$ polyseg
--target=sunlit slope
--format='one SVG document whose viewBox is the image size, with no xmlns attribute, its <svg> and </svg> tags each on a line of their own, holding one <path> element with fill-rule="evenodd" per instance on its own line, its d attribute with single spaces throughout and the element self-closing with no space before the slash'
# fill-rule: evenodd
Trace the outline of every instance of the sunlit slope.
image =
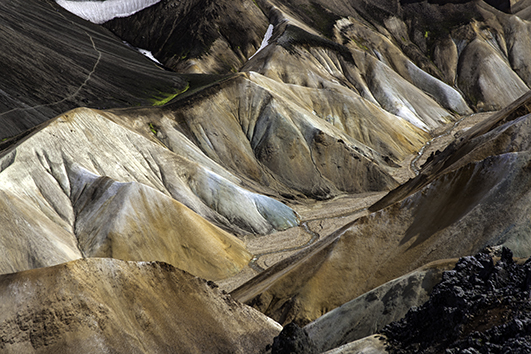
<svg viewBox="0 0 531 354">
<path fill-rule="evenodd" d="M 527 136 L 529 132 L 529 115 L 526 114 L 493 127 L 479 135 L 472 134 L 482 127 L 471 128 L 470 136 L 461 142 L 460 148 L 450 147 L 441 154 L 441 166 L 456 156 L 451 166 L 431 178 L 427 167 L 425 173 L 396 190 L 404 192 L 410 188 L 411 194 L 342 228 L 311 248 L 280 263 L 233 292 L 234 296 L 255 306 L 281 322 L 295 320 L 304 323 L 315 318 L 348 300 L 431 261 L 472 254 L 489 245 L 503 245 L 511 247 L 517 256 L 527 257 L 531 252 L 529 238 L 529 168 L 530 156 Z M 380 204 L 393 199 L 395 192 L 391 192 Z"/>
<path fill-rule="evenodd" d="M 235 301 L 202 279 L 195 277 L 168 264 L 156 262 L 127 262 L 110 259 L 89 259 L 75 261 L 57 266 L 0 276 L 0 321 L 2 328 L 0 349 L 7 353 L 87 353 L 102 352 L 125 353 L 164 353 L 178 351 L 189 353 L 260 353 L 281 329 L 279 325 L 257 311 Z"/>
<path fill-rule="evenodd" d="M 136 260 L 163 260 L 202 276 L 216 279 L 226 277 L 236 272 L 251 259 L 240 240 L 210 223 L 243 234 L 251 231 L 267 233 L 275 227 L 285 227 L 297 222 L 293 211 L 278 201 L 246 190 L 238 185 L 238 179 L 227 172 L 222 176 L 185 156 L 175 154 L 154 139 L 147 138 L 110 121 L 100 112 L 87 109 L 78 109 L 62 115 L 34 134 L 5 151 L 1 159 L 0 186 L 6 197 L 5 202 L 16 206 L 4 208 L 5 227 L 2 232 L 4 273 L 53 264 L 79 257 L 81 252 L 86 256 L 108 256 Z M 22 212 L 13 217 L 13 212 L 18 209 Z M 218 172 L 224 172 L 218 165 Z"/>
<path fill-rule="evenodd" d="M 344 95 L 340 97 L 341 90 L 328 92 L 281 84 L 255 73 L 242 74 L 180 99 L 157 111 L 143 109 L 114 111 L 123 121 L 145 131 L 151 123 L 155 129 L 157 138 L 176 153 L 184 148 L 181 142 L 184 135 L 209 157 L 220 165 L 261 185 L 277 191 L 283 195 L 304 195 L 315 198 L 327 198 L 342 193 L 387 190 L 397 185 L 389 173 L 406 154 L 422 144 L 426 136 L 424 132 L 405 121 L 380 110 L 368 102 Z M 348 112 L 364 107 L 375 116 L 371 124 L 378 128 L 373 133 L 363 128 L 357 128 L 365 121 L 369 122 L 364 115 L 351 116 Z M 328 112 L 345 121 L 345 127 L 332 124 L 320 116 L 317 110 L 323 113 Z M 330 100 L 345 98 L 343 111 L 331 111 Z"/>
</svg>

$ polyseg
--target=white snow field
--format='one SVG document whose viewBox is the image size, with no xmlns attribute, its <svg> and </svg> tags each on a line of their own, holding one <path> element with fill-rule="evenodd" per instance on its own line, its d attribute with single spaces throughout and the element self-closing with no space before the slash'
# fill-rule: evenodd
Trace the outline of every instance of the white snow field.
<svg viewBox="0 0 531 354">
<path fill-rule="evenodd" d="M 137 12 L 142 10 L 161 1 L 159 0 L 116 0 L 94 1 L 83 1 L 61 0 L 56 0 L 57 4 L 74 14 L 84 19 L 94 23 L 99 24 L 106 22 L 114 18 L 121 17 L 127 17 L 132 15 Z"/>
</svg>

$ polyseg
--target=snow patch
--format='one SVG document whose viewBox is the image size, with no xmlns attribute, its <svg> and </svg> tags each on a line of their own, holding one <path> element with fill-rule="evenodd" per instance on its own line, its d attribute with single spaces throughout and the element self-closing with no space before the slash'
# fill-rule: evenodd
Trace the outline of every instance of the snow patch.
<svg viewBox="0 0 531 354">
<path fill-rule="evenodd" d="M 68 11 L 84 19 L 97 24 L 101 24 L 114 18 L 130 16 L 140 11 L 161 1 L 162 0 L 117 0 L 95 1 L 56 0 L 56 3 Z"/>
<path fill-rule="evenodd" d="M 268 28 L 265 34 L 260 47 L 259 48 L 249 59 L 250 60 L 251 59 L 259 52 L 269 44 L 269 41 L 272 36 L 274 27 L 272 24 L 269 24 Z"/>
<path fill-rule="evenodd" d="M 149 51 L 144 49 L 138 48 L 135 49 L 137 50 L 144 55 L 153 61 L 160 65 L 163 65 L 153 56 L 152 52 Z"/>
<path fill-rule="evenodd" d="M 139 48 L 132 45 L 126 41 L 122 41 L 125 45 L 139 52 L 151 60 L 162 66 L 162 64 L 153 56 L 152 52 L 145 49 Z"/>
</svg>

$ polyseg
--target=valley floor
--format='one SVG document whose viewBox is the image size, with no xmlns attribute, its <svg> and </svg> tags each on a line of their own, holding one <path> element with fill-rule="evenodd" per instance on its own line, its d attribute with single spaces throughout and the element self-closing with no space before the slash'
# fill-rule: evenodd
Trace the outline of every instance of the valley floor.
<svg viewBox="0 0 531 354">
<path fill-rule="evenodd" d="M 301 225 L 287 230 L 278 232 L 265 236 L 248 239 L 246 243 L 247 248 L 255 257 L 238 275 L 219 281 L 218 285 L 223 289 L 229 292 L 235 289 L 266 269 L 279 262 L 310 246 L 344 226 L 369 213 L 368 208 L 377 201 L 387 194 L 387 192 L 366 193 L 342 195 L 332 199 L 323 201 L 298 201 L 288 205 L 300 216 Z M 442 127 L 433 133 L 434 138 L 428 142 L 418 153 L 409 155 L 391 175 L 401 184 L 414 177 L 416 173 L 427 160 L 430 155 L 443 150 L 464 132 L 473 126 L 489 118 L 495 112 L 484 112 L 470 115 L 460 118 L 455 122 Z"/>
</svg>

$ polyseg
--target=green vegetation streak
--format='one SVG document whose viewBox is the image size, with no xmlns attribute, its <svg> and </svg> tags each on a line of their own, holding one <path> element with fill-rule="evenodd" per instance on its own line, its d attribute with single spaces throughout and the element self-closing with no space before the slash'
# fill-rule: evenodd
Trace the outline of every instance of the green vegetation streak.
<svg viewBox="0 0 531 354">
<path fill-rule="evenodd" d="M 151 100 L 154 107 L 155 106 L 162 106 L 174 99 L 177 96 L 185 92 L 189 89 L 190 85 L 189 82 L 188 82 L 185 88 L 181 90 L 177 90 L 176 92 L 170 94 L 166 94 L 161 92 L 161 95 Z"/>
</svg>

